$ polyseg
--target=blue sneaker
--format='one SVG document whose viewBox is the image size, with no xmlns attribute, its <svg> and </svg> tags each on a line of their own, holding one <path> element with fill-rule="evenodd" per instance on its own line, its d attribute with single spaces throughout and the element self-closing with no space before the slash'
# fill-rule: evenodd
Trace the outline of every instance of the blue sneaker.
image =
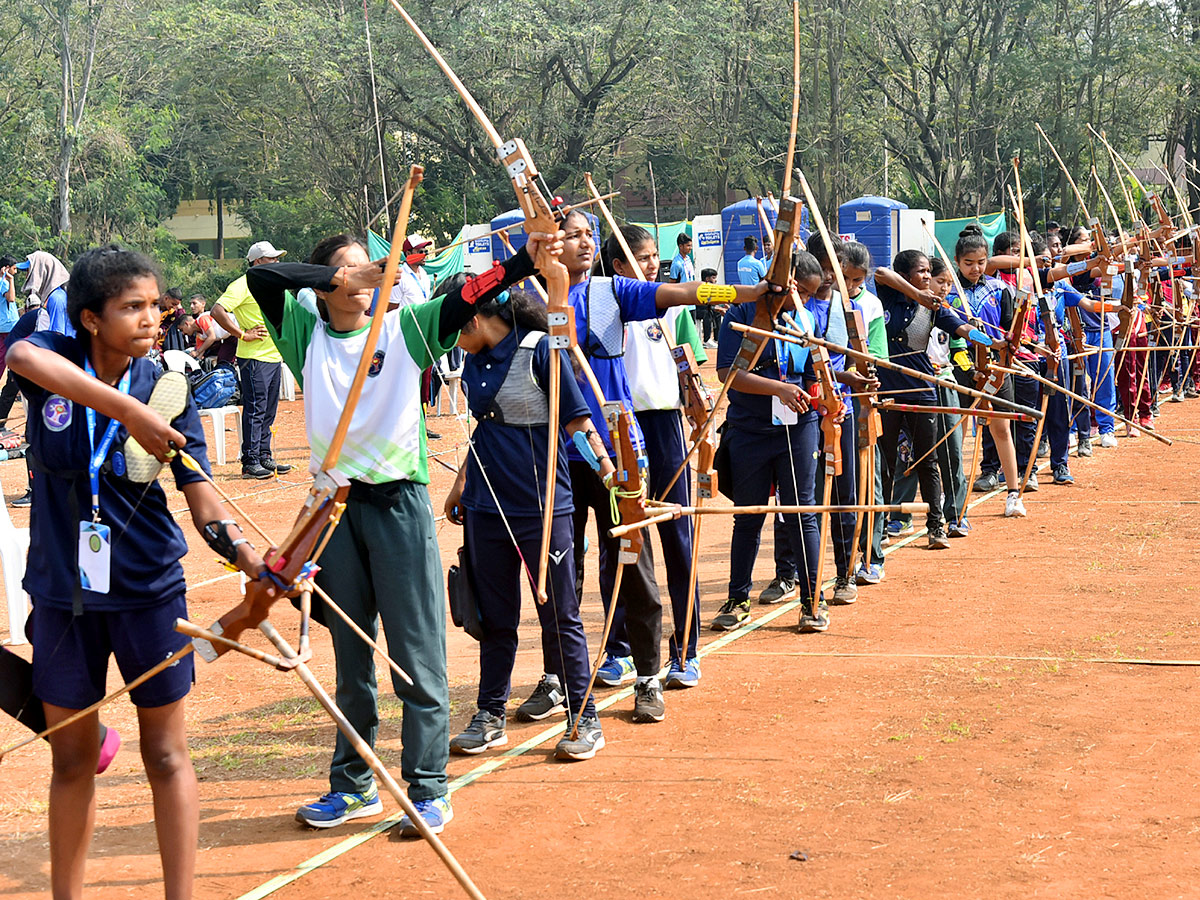
<svg viewBox="0 0 1200 900">
<path fill-rule="evenodd" d="M 895 520 L 889 520 L 885 529 L 887 535 L 893 539 L 897 537 L 913 533 L 914 527 L 911 521 Z"/>
<path fill-rule="evenodd" d="M 453 817 L 453 811 L 448 794 L 428 800 L 416 801 L 414 805 L 418 814 L 435 834 L 441 833 L 446 825 Z M 406 813 L 399 822 L 399 834 L 404 837 L 420 837 L 420 832 Z"/>
<path fill-rule="evenodd" d="M 678 659 L 672 658 L 664 686 L 669 689 L 676 688 L 689 688 L 697 685 L 701 677 L 700 665 L 697 658 L 693 657 L 687 661 L 686 667 L 681 666 Z"/>
<path fill-rule="evenodd" d="M 880 583 L 884 579 L 885 575 L 883 564 L 873 564 L 869 566 L 861 564 L 855 575 L 855 580 L 858 585 L 872 585 Z"/>
<path fill-rule="evenodd" d="M 1054 468 L 1053 473 L 1053 480 L 1055 484 L 1064 485 L 1068 485 L 1073 484 L 1075 480 L 1069 470 L 1068 465 L 1062 464 Z"/>
<path fill-rule="evenodd" d="M 959 538 L 968 536 L 971 530 L 971 525 L 965 516 L 957 522 L 951 523 L 948 527 L 948 533 L 950 538 Z"/>
<path fill-rule="evenodd" d="M 636 678 L 636 669 L 632 657 L 618 657 L 609 653 L 597 671 L 597 681 L 608 687 L 617 687 L 624 683 L 632 681 Z"/>
<path fill-rule="evenodd" d="M 376 786 L 371 784 L 370 790 L 362 793 L 342 792 L 329 792 L 314 802 L 300 808 L 296 814 L 296 820 L 313 828 L 328 828 L 337 826 L 349 820 L 377 814 L 384 810 Z"/>
</svg>

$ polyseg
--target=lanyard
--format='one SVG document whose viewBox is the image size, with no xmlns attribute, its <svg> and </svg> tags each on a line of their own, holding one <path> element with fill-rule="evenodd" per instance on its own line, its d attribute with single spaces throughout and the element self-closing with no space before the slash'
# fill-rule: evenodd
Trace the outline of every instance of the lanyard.
<svg viewBox="0 0 1200 900">
<path fill-rule="evenodd" d="M 428 300 L 428 293 L 415 271 L 412 267 L 406 264 L 406 268 L 408 273 L 416 283 L 418 288 L 424 299 Z"/>
<path fill-rule="evenodd" d="M 85 407 L 87 430 L 90 450 L 89 463 L 89 474 L 92 499 L 92 522 L 99 522 L 99 472 L 121 424 L 117 419 L 111 419 L 101 440 L 99 447 L 95 445 L 96 411 L 90 407 Z M 129 394 L 132 362 L 123 375 L 118 386 L 121 393 Z M 97 377 L 89 361 L 85 356 L 84 366 L 88 376 Z"/>
</svg>

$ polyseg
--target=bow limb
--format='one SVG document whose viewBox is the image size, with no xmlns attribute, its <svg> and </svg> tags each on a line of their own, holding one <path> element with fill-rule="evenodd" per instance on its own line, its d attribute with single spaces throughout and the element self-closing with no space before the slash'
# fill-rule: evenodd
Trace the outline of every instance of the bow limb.
<svg viewBox="0 0 1200 900">
<path fill-rule="evenodd" d="M 613 461 L 615 468 L 612 479 L 616 499 L 618 515 L 613 517 L 619 525 L 632 525 L 648 518 L 643 503 L 646 492 L 646 460 L 634 450 L 632 439 L 632 414 L 619 402 L 612 402 L 605 405 L 605 414 L 615 455 Z M 572 741 L 577 736 L 580 720 L 589 700 L 605 655 L 605 646 L 610 633 L 619 595 L 625 566 L 637 563 L 644 544 L 644 534 L 641 528 L 619 537 L 619 546 L 613 587 L 594 665 L 570 734 Z"/>
<path fill-rule="evenodd" d="M 793 18 L 793 86 L 791 119 L 785 169 L 781 193 L 785 197 L 789 195 L 791 185 L 798 126 L 798 117 L 800 101 L 800 74 L 801 56 L 800 49 L 799 0 L 793 0 L 792 6 Z"/>
<path fill-rule="evenodd" d="M 1080 210 L 1088 221 L 1092 219 L 1083 196 L 1079 188 L 1055 147 L 1039 123 L 1034 122 L 1035 127 L 1048 146 L 1059 165 L 1071 188 L 1080 206 Z"/>
</svg>

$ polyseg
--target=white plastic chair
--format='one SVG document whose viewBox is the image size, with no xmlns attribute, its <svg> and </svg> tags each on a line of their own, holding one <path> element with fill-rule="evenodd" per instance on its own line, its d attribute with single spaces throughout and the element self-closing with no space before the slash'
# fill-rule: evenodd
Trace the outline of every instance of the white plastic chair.
<svg viewBox="0 0 1200 900">
<path fill-rule="evenodd" d="M 28 617 L 29 601 L 22 585 L 30 539 L 28 528 L 16 528 L 13 524 L 6 505 L 0 495 L 0 564 L 3 568 L 3 579 L 7 603 L 9 627 L 9 643 L 14 645 L 27 643 L 24 627 Z"/>
<path fill-rule="evenodd" d="M 216 465 L 225 465 L 227 460 L 225 435 L 226 421 L 229 416 L 233 416 L 237 439 L 237 446 L 239 454 L 242 442 L 242 429 L 241 408 L 237 406 L 226 406 L 216 408 L 204 409 L 199 411 L 201 418 L 207 417 L 211 418 L 213 427 L 213 439 L 209 444 L 215 455 Z"/>
<path fill-rule="evenodd" d="M 286 364 L 282 364 L 281 369 L 280 398 L 289 401 L 294 401 L 296 396 L 297 381 Z"/>
<path fill-rule="evenodd" d="M 467 418 L 467 415 L 458 413 L 458 400 L 461 387 L 462 363 L 456 368 L 451 368 L 447 357 L 443 356 L 437 364 L 443 384 L 438 391 L 435 407 L 435 414 L 441 417 L 443 397 L 448 393 L 453 414 L 458 418 Z M 462 391 L 465 407 L 465 390 Z"/>
<path fill-rule="evenodd" d="M 168 371 L 179 372 L 186 375 L 191 371 L 200 370 L 200 362 L 182 350 L 167 350 L 162 353 L 163 362 Z"/>
</svg>

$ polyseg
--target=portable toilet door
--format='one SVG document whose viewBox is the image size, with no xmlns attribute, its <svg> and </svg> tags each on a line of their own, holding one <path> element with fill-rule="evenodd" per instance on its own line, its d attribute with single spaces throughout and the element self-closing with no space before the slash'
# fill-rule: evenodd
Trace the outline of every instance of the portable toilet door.
<svg viewBox="0 0 1200 900">
<path fill-rule="evenodd" d="M 721 225 L 724 236 L 723 246 L 724 280 L 725 284 L 739 284 L 737 265 L 739 260 L 745 255 L 744 242 L 747 237 L 754 237 L 759 245 L 756 256 L 766 264 L 770 261 L 764 258 L 763 249 L 767 238 L 771 237 L 776 217 L 774 208 L 765 199 L 763 208 L 769 225 L 763 222 L 758 213 L 758 203 L 753 197 L 724 207 L 721 214 Z"/>
<path fill-rule="evenodd" d="M 910 249 L 916 249 L 932 259 L 935 253 L 935 246 L 930 234 L 934 229 L 936 222 L 936 216 L 932 211 L 923 209 L 897 209 L 892 211 L 892 241 L 896 253 Z"/>
<path fill-rule="evenodd" d="M 695 270 L 698 279 L 705 268 L 716 269 L 718 282 L 723 283 L 724 263 L 722 241 L 722 217 L 718 214 L 697 216 L 692 220 L 693 252 Z"/>
<path fill-rule="evenodd" d="M 889 266 L 900 248 L 896 245 L 893 229 L 893 211 L 908 209 L 906 204 L 889 198 L 874 196 L 865 196 L 840 205 L 838 212 L 838 230 L 845 241 L 857 241 L 867 246 L 871 254 L 873 266 Z"/>
</svg>

